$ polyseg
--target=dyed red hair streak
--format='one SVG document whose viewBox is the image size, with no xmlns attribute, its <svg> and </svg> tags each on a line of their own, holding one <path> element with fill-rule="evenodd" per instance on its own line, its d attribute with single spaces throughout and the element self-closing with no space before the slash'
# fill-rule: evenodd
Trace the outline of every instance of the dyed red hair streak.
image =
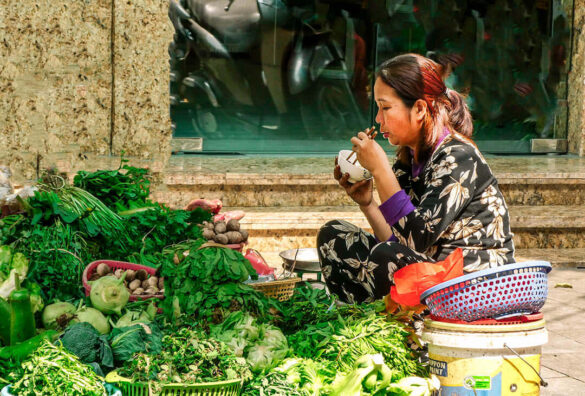
<svg viewBox="0 0 585 396">
<path fill-rule="evenodd" d="M 387 60 L 380 65 L 376 74 L 376 78 L 380 78 L 383 82 L 393 88 L 406 106 L 411 109 L 417 100 L 421 99 L 426 102 L 428 110 L 423 123 L 423 131 L 418 149 L 419 158 L 414 159 L 419 163 L 427 160 L 430 156 L 434 147 L 446 128 L 452 135 L 471 141 L 473 130 L 472 118 L 464 99 L 459 93 L 453 90 L 447 89 L 443 80 L 444 67 L 437 62 L 417 54 L 403 54 Z M 400 146 L 397 152 L 398 159 L 402 162 L 409 164 L 412 156 L 408 147 Z"/>
</svg>

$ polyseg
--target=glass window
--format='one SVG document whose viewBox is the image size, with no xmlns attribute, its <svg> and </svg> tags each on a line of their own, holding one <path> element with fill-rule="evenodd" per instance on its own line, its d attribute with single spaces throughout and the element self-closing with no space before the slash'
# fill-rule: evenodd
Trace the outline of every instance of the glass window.
<svg viewBox="0 0 585 396">
<path fill-rule="evenodd" d="M 371 92 L 375 65 L 392 56 L 406 52 L 416 52 L 455 66 L 448 79 L 449 86 L 467 94 L 475 121 L 476 141 L 521 141 L 534 137 L 554 137 L 566 129 L 566 109 L 558 105 L 560 99 L 565 99 L 570 31 L 567 1 L 549 1 L 500 0 L 495 2 L 450 0 L 374 0 L 221 0 L 172 0 L 169 14 L 177 32 L 169 49 L 171 64 L 171 116 L 174 127 L 174 137 L 192 137 L 203 138 L 203 152 L 252 153 L 332 153 L 347 145 L 347 140 L 358 131 L 373 125 L 374 111 Z"/>
</svg>

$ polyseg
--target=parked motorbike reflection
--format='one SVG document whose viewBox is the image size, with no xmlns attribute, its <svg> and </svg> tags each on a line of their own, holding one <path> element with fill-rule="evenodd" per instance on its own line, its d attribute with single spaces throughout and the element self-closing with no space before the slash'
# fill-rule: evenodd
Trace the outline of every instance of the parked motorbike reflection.
<svg viewBox="0 0 585 396">
<path fill-rule="evenodd" d="M 171 63 L 171 111 L 181 117 L 188 117 L 191 121 L 194 136 L 217 138 L 245 136 L 302 138 L 306 137 L 337 138 L 360 129 L 365 124 L 364 109 L 359 107 L 351 87 L 355 66 L 355 48 L 356 36 L 352 20 L 347 12 L 341 11 L 336 14 L 336 23 L 343 22 L 345 33 L 342 41 L 332 35 L 331 21 L 316 15 L 314 1 L 303 0 L 170 0 L 169 15 L 175 29 L 174 40 L 169 48 Z"/>
</svg>

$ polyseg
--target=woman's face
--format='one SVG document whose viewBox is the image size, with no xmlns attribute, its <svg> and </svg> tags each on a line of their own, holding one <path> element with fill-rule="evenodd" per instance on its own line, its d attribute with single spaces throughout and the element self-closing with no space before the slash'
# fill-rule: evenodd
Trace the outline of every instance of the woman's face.
<svg viewBox="0 0 585 396">
<path fill-rule="evenodd" d="M 423 111 L 426 112 L 426 105 L 419 103 L 424 101 L 417 101 L 412 108 L 408 108 L 396 93 L 394 89 L 378 78 L 375 83 L 374 88 L 374 95 L 378 110 L 376 116 L 375 121 L 380 124 L 380 130 L 391 145 L 407 146 L 413 149 L 415 149 L 420 137 L 424 115 Z"/>
</svg>

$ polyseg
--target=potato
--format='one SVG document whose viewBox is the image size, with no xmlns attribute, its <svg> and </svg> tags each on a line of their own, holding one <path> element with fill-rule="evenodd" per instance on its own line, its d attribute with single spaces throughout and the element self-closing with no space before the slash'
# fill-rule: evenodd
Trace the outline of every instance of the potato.
<svg viewBox="0 0 585 396">
<path fill-rule="evenodd" d="M 140 287 L 136 289 L 131 293 L 134 295 L 140 295 L 144 294 L 144 291 L 146 291 L 142 288 Z"/>
<path fill-rule="evenodd" d="M 126 271 L 126 276 L 125 280 L 129 282 L 131 282 L 135 279 L 136 271 L 130 269 Z"/>
<path fill-rule="evenodd" d="M 96 273 L 101 277 L 106 275 L 110 273 L 111 272 L 111 268 L 105 263 L 101 263 L 97 266 L 96 271 Z"/>
<path fill-rule="evenodd" d="M 137 289 L 141 286 L 141 281 L 138 279 L 134 279 L 131 283 L 130 281 L 128 288 L 132 291 L 136 290 Z"/>
<path fill-rule="evenodd" d="M 216 234 L 222 234 L 226 232 L 227 230 L 226 223 L 223 221 L 218 221 L 215 225 L 214 229 Z"/>
<path fill-rule="evenodd" d="M 100 277 L 101 276 L 97 273 L 95 273 L 90 277 L 89 281 L 94 281 L 99 279 Z"/>
<path fill-rule="evenodd" d="M 242 230 L 239 231 L 242 237 L 242 242 L 244 242 L 248 240 L 248 235 L 249 237 L 248 231 L 240 229 Z"/>
<path fill-rule="evenodd" d="M 146 289 L 144 293 L 145 294 L 149 295 L 153 294 L 157 294 L 158 292 L 158 288 L 154 287 L 149 287 L 151 288 Z"/>
<path fill-rule="evenodd" d="M 136 272 L 136 279 L 143 281 L 147 279 L 149 275 L 147 271 L 143 269 L 141 269 Z"/>
<path fill-rule="evenodd" d="M 241 243 L 243 239 L 241 233 L 237 231 L 229 231 L 225 234 L 228 238 L 229 244 L 237 244 Z"/>
<path fill-rule="evenodd" d="M 124 272 L 124 270 L 122 269 L 116 269 L 114 272 L 114 276 L 119 279 L 121 278 Z"/>
<path fill-rule="evenodd" d="M 206 220 L 203 224 L 204 229 L 209 229 L 213 231 L 214 229 L 214 224 L 212 222 L 208 222 Z"/>
<path fill-rule="evenodd" d="M 227 244 L 229 243 L 229 239 L 227 235 L 225 234 L 216 234 L 214 238 L 214 241 L 221 244 Z"/>
<path fill-rule="evenodd" d="M 158 277 L 154 276 L 152 276 L 145 281 L 149 287 L 157 287 L 158 285 Z"/>
<path fill-rule="evenodd" d="M 203 230 L 203 237 L 207 240 L 213 240 L 216 234 L 215 233 L 213 230 L 207 228 Z"/>
<path fill-rule="evenodd" d="M 238 220 L 236 219 L 232 219 L 230 220 L 229 220 L 226 226 L 227 231 L 239 231 L 240 229 L 240 224 Z"/>
</svg>

